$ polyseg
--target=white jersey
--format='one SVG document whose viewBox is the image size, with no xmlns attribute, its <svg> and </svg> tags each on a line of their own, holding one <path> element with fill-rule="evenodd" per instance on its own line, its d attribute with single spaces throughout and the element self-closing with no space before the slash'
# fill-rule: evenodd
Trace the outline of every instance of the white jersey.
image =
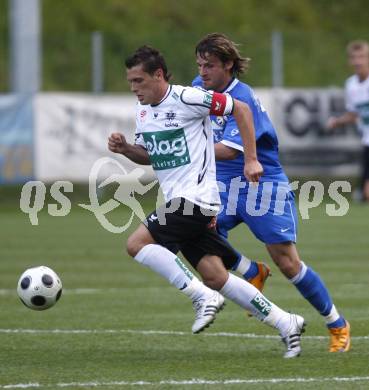
<svg viewBox="0 0 369 390">
<path fill-rule="evenodd" d="M 369 77 L 365 80 L 360 82 L 360 81 L 357 75 L 354 75 L 347 79 L 345 86 L 345 93 L 346 107 L 347 111 L 357 113 L 359 117 L 358 124 L 359 129 L 362 134 L 362 141 L 365 146 L 369 146 Z"/>
<path fill-rule="evenodd" d="M 220 200 L 217 186 L 213 137 L 209 115 L 210 113 L 218 115 L 229 115 L 233 109 L 233 100 L 230 96 L 195 88 L 176 85 L 170 85 L 165 95 L 158 105 L 145 105 L 137 104 L 136 121 L 136 139 L 135 143 L 145 148 L 149 155 L 151 163 L 155 171 L 165 198 L 166 202 L 172 199 L 182 197 L 206 209 L 219 210 Z"/>
</svg>

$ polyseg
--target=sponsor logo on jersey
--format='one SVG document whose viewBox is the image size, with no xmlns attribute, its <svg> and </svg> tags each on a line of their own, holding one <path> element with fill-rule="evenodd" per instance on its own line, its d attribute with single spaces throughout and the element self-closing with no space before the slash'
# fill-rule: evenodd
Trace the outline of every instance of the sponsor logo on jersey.
<svg viewBox="0 0 369 390">
<path fill-rule="evenodd" d="M 165 114 L 166 116 L 166 120 L 167 120 L 164 125 L 169 128 L 175 127 L 179 127 L 179 126 L 178 122 L 174 122 L 174 120 L 176 117 L 176 113 L 172 111 L 170 111 Z"/>
<path fill-rule="evenodd" d="M 176 113 L 172 111 L 170 111 L 165 114 L 166 115 L 166 119 L 168 120 L 172 120 L 176 118 Z"/>
<path fill-rule="evenodd" d="M 179 95 L 175 92 L 174 93 L 173 91 L 172 96 L 175 100 L 178 100 L 179 99 Z"/>
<path fill-rule="evenodd" d="M 270 302 L 260 294 L 257 294 L 251 302 L 258 312 L 265 316 L 267 316 L 270 312 L 272 307 Z"/>
<path fill-rule="evenodd" d="M 209 108 L 211 107 L 213 95 L 211 93 L 207 92 L 204 95 L 203 99 L 203 103 Z"/>
<path fill-rule="evenodd" d="M 181 129 L 159 131 L 157 132 L 145 132 L 143 135 L 146 146 L 150 159 L 152 165 L 155 170 L 162 170 L 174 168 L 189 164 L 191 161 L 185 135 L 184 128 L 179 128 Z"/>
<path fill-rule="evenodd" d="M 216 116 L 215 118 L 215 122 L 219 127 L 223 127 L 225 123 L 225 118 L 222 116 Z"/>
<path fill-rule="evenodd" d="M 146 120 L 147 111 L 146 110 L 142 110 L 140 113 L 140 121 L 143 122 Z"/>
</svg>

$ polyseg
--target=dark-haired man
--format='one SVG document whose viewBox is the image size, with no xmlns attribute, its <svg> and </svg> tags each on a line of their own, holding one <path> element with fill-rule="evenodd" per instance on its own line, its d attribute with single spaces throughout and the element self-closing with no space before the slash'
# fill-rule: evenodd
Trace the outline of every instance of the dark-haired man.
<svg viewBox="0 0 369 390">
<path fill-rule="evenodd" d="M 222 188 L 220 195 L 223 208 L 217 219 L 218 231 L 226 238 L 229 231 L 243 221 L 257 238 L 264 243 L 271 257 L 280 270 L 317 311 L 323 316 L 331 335 L 329 352 L 347 352 L 350 347 L 350 325 L 337 311 L 325 285 L 317 273 L 300 260 L 296 247 L 297 221 L 293 193 L 290 189 L 288 179 L 279 161 L 277 134 L 265 110 L 251 88 L 236 78 L 247 69 L 249 59 L 241 57 L 236 44 L 223 34 L 214 33 L 206 36 L 197 44 L 195 51 L 199 74 L 193 83 L 206 89 L 229 94 L 234 98 L 246 102 L 252 112 L 256 135 L 257 157 L 263 167 L 263 175 L 257 188 L 244 179 L 242 168 L 247 157 L 243 150 L 239 127 L 233 115 L 212 115 L 211 118 L 215 141 L 215 148 L 217 179 Z M 252 283 L 257 277 L 262 284 L 269 272 L 262 265 L 248 259 L 243 255 L 231 267 Z M 203 280 L 207 285 L 207 276 L 202 274 Z"/>
<path fill-rule="evenodd" d="M 292 358 L 301 354 L 300 337 L 304 327 L 304 320 L 301 316 L 287 313 L 265 298 L 254 286 L 226 271 L 222 261 L 233 263 L 239 256 L 218 233 L 208 225 L 219 210 L 220 202 L 215 174 L 214 146 L 209 114 L 226 115 L 233 113 L 243 140 L 246 156 L 243 173 L 249 181 L 257 182 L 262 174 L 262 168 L 256 157 L 254 130 L 251 111 L 247 105 L 224 94 L 168 84 L 169 77 L 164 59 L 158 51 L 145 45 L 126 60 L 127 78 L 132 91 L 138 99 L 136 122 L 136 145 L 129 145 L 122 134 L 113 133 L 109 139 L 109 150 L 123 154 L 139 164 L 151 163 L 157 175 L 166 203 L 149 215 L 146 219 L 128 239 L 127 248 L 129 255 L 165 278 L 193 301 L 197 317 L 191 331 L 198 333 L 211 323 L 224 303 L 223 295 L 245 309 L 265 323 L 279 330 L 287 348 L 284 358 Z M 210 270 L 216 281 L 207 283 L 222 294 L 215 292 L 202 284 L 184 265 L 173 252 L 173 248 L 180 249 L 188 261 L 202 274 L 204 270 L 202 264 L 210 265 Z"/>
</svg>

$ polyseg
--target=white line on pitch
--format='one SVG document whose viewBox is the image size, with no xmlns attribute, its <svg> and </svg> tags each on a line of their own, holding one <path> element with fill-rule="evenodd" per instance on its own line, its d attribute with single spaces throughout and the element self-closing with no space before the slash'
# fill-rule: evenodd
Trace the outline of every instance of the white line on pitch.
<svg viewBox="0 0 369 390">
<path fill-rule="evenodd" d="M 70 294 L 74 295 L 75 294 L 79 295 L 86 294 L 110 293 L 115 293 L 123 291 L 127 289 L 119 288 L 108 288 L 104 289 L 92 288 L 78 288 L 74 289 L 63 289 L 63 294 Z M 16 295 L 16 289 L 0 289 L 0 295 Z"/>
<path fill-rule="evenodd" d="M 15 334 L 125 334 L 148 335 L 160 335 L 183 336 L 193 336 L 190 332 L 174 331 L 150 330 L 117 329 L 0 329 L 0 333 Z M 213 337 L 257 338 L 266 339 L 280 339 L 280 336 L 276 335 L 261 335 L 250 333 L 216 332 L 218 333 L 202 333 L 202 336 Z M 321 340 L 329 338 L 328 336 L 303 336 L 303 339 Z M 369 334 L 364 336 L 352 336 L 351 339 L 356 340 L 369 340 Z"/>
<path fill-rule="evenodd" d="M 369 376 L 357 377 L 336 377 L 314 378 L 281 378 L 259 379 L 240 379 L 214 380 L 198 379 L 196 378 L 188 380 L 163 380 L 154 382 L 152 381 L 121 381 L 101 382 L 97 381 L 85 382 L 57 383 L 53 384 L 31 383 L 25 383 L 0 385 L 0 389 L 33 388 L 47 387 L 52 388 L 58 387 L 62 388 L 75 387 L 81 387 L 124 386 L 139 386 L 178 385 L 222 385 L 243 384 L 288 383 L 334 382 L 365 382 L 369 381 Z"/>
</svg>

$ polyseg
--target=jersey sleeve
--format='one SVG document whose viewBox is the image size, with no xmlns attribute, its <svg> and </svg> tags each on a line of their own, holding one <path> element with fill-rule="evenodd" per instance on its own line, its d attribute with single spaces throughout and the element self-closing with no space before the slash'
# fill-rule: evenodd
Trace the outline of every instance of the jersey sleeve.
<svg viewBox="0 0 369 390">
<path fill-rule="evenodd" d="M 261 137 L 267 133 L 273 133 L 274 129 L 264 108 L 252 89 L 249 87 L 233 97 L 247 104 L 251 110 L 254 124 L 256 141 L 258 141 Z M 229 116 L 225 126 L 222 138 L 221 143 L 232 148 L 243 152 L 243 144 L 237 123 L 232 115 Z"/>
<path fill-rule="evenodd" d="M 192 82 L 192 87 L 202 87 L 202 77 L 201 79 L 200 75 L 199 75 L 195 77 Z"/>
<path fill-rule="evenodd" d="M 181 94 L 181 100 L 183 104 L 185 104 L 188 109 L 199 116 L 216 115 L 218 116 L 229 115 L 233 112 L 233 99 L 230 95 L 226 94 L 219 93 L 212 91 L 207 91 L 200 88 L 196 88 L 188 87 L 183 90 Z"/>
</svg>

